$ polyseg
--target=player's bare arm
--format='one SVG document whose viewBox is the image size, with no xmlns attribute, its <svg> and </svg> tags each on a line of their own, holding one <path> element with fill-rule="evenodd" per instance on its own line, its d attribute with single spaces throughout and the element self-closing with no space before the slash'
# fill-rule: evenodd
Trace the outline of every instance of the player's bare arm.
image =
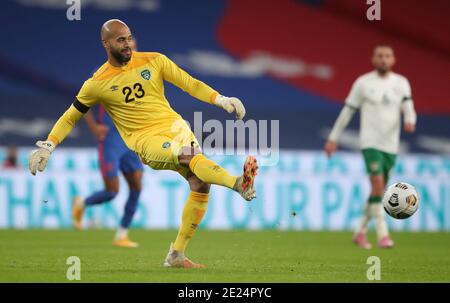
<svg viewBox="0 0 450 303">
<path fill-rule="evenodd" d="M 410 133 L 411 133 L 415 132 L 417 116 L 415 111 L 413 102 L 410 98 L 406 97 L 402 105 L 402 110 L 404 117 L 404 131 Z"/>
<path fill-rule="evenodd" d="M 327 157 L 331 157 L 337 150 L 337 143 L 338 139 L 342 132 L 346 127 L 355 113 L 355 109 L 351 106 L 345 105 L 341 111 L 335 123 L 325 144 L 324 149 Z"/>
<path fill-rule="evenodd" d="M 84 119 L 90 130 L 97 140 L 102 141 L 104 140 L 109 129 L 106 125 L 99 123 L 97 123 L 91 111 L 89 111 L 84 115 Z"/>
</svg>

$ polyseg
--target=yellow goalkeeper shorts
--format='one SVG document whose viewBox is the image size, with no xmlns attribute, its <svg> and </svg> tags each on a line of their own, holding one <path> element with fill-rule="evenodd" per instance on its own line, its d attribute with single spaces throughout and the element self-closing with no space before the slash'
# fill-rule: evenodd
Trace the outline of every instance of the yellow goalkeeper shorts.
<svg viewBox="0 0 450 303">
<path fill-rule="evenodd" d="M 135 151 L 141 159 L 143 163 L 156 170 L 171 170 L 179 172 L 184 177 L 186 177 L 189 171 L 189 167 L 181 166 L 179 163 L 178 157 L 181 151 L 182 147 L 189 147 L 201 150 L 197 140 L 187 124 L 183 125 L 181 124 L 176 133 L 170 130 L 147 136 L 142 136 L 137 142 Z"/>
</svg>

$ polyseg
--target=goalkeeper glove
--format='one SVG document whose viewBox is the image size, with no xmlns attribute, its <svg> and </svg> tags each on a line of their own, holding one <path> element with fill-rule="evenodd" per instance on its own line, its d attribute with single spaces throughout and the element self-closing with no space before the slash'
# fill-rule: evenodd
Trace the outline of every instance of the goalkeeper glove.
<svg viewBox="0 0 450 303">
<path fill-rule="evenodd" d="M 236 119 L 240 120 L 244 118 L 246 112 L 245 108 L 240 100 L 234 97 L 227 97 L 220 95 L 218 95 L 215 100 L 214 104 L 222 108 L 228 112 L 229 113 L 235 112 Z"/>
<path fill-rule="evenodd" d="M 32 151 L 29 157 L 29 169 L 32 175 L 36 175 L 36 170 L 39 170 L 40 172 L 44 171 L 45 168 L 49 159 L 50 155 L 53 151 L 55 149 L 55 145 L 52 141 L 46 140 L 48 141 L 38 141 L 36 142 L 36 146 L 40 148 L 37 149 Z"/>
</svg>

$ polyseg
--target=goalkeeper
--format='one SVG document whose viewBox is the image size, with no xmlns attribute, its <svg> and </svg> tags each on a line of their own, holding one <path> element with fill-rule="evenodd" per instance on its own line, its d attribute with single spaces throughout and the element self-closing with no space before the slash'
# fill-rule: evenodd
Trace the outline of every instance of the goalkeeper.
<svg viewBox="0 0 450 303">
<path fill-rule="evenodd" d="M 54 125 L 46 141 L 38 141 L 36 144 L 39 148 L 31 153 L 29 163 L 30 172 L 35 175 L 37 170 L 43 171 L 51 154 L 57 145 L 61 143 L 71 131 L 78 120 L 95 104 L 101 103 L 113 121 L 126 145 L 138 155 L 145 164 L 156 170 L 173 170 L 182 175 L 187 181 L 191 190 L 182 213 L 182 221 L 176 239 L 170 246 L 164 265 L 168 267 L 199 268 L 205 265 L 194 263 L 185 256 L 186 247 L 205 214 L 208 204 L 210 185 L 215 184 L 227 187 L 239 193 L 245 200 L 250 201 L 256 197 L 254 181 L 257 171 L 256 159 L 250 155 L 245 161 L 242 176 L 232 176 L 223 168 L 204 156 L 196 139 L 186 122 L 171 107 L 164 94 L 164 81 L 170 82 L 200 100 L 221 107 L 230 113 L 234 112 L 238 120 L 245 116 L 245 108 L 239 99 L 222 96 L 216 91 L 204 83 L 193 78 L 163 54 L 152 52 L 133 52 L 134 40 L 129 27 L 120 20 L 113 19 L 106 22 L 101 28 L 101 40 L 107 54 L 107 60 L 82 87 L 73 103 Z"/>
</svg>

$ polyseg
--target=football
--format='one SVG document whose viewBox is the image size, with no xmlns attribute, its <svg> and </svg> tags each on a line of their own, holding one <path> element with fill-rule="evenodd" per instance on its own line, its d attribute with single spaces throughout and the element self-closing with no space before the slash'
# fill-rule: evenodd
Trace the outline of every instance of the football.
<svg viewBox="0 0 450 303">
<path fill-rule="evenodd" d="M 410 184 L 403 182 L 400 182 L 390 185 L 384 194 L 382 203 L 385 211 L 392 217 L 396 219 L 404 219 L 408 218 L 414 214 L 417 210 L 419 206 L 419 197 L 415 188 Z"/>
</svg>

